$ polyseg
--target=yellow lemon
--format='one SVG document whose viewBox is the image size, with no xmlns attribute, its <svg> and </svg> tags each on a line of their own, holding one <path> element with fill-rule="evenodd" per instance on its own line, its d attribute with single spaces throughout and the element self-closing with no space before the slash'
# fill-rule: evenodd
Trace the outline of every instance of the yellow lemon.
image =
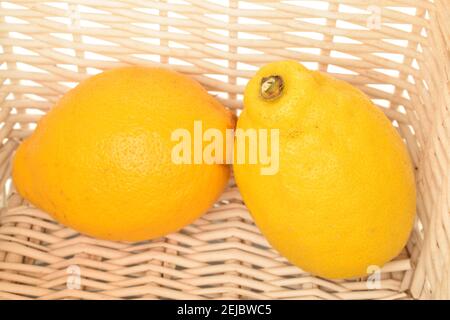
<svg viewBox="0 0 450 320">
<path fill-rule="evenodd" d="M 403 141 L 388 119 L 362 92 L 349 84 L 319 72 L 310 71 L 294 61 L 283 61 L 269 64 L 260 69 L 247 85 L 244 97 L 244 109 L 237 123 L 237 129 L 279 129 L 279 170 L 274 174 L 261 174 L 262 164 L 234 164 L 236 180 L 244 200 L 260 229 L 274 247 L 290 261 L 304 270 L 316 275 L 331 278 L 342 278 L 364 276 L 397 256 L 406 243 L 412 227 L 415 213 L 415 186 L 412 165 Z"/>
<path fill-rule="evenodd" d="M 193 130 L 194 121 L 202 121 L 203 128 L 214 128 L 223 131 L 234 126 L 234 120 L 231 113 L 212 97 L 195 81 L 178 73 L 160 68 L 127 67 L 108 71 L 89 78 L 67 93 L 47 115 L 43 117 L 34 133 L 20 145 L 15 156 L 13 170 L 13 180 L 20 194 L 33 204 L 49 213 L 60 222 L 83 233 L 103 239 L 134 241 L 155 238 L 176 231 L 195 220 L 211 206 L 225 187 L 229 176 L 229 167 L 221 164 L 204 164 L 182 165 L 173 163 L 171 153 L 174 146 L 171 135 L 176 129 L 187 129 L 189 133 Z"/>
</svg>

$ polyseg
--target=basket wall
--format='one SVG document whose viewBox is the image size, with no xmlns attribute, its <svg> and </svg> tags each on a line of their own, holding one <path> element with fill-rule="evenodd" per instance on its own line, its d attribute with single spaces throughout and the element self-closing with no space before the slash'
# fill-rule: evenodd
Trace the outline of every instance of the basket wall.
<svg viewBox="0 0 450 320">
<path fill-rule="evenodd" d="M 80 299 L 155 298 L 219 299 L 223 298 L 364 299 L 450 298 L 450 223 L 449 218 L 450 196 L 449 92 L 450 58 L 450 4 L 448 0 L 396 1 L 337 0 L 319 1 L 320 7 L 313 9 L 309 1 L 157 1 L 70 0 L 52 2 L 15 0 L 0 2 L 0 178 L 2 205 L 0 216 L 0 298 Z M 83 236 L 54 222 L 44 213 L 28 205 L 15 191 L 10 179 L 12 154 L 20 141 L 31 133 L 40 117 L 47 112 L 63 93 L 90 74 L 122 65 L 164 65 L 194 77 L 227 106 L 236 111 L 242 107 L 242 93 L 245 84 L 259 66 L 278 59 L 294 59 L 305 63 L 307 67 L 328 72 L 357 86 L 369 95 L 393 122 L 407 144 L 415 166 L 418 191 L 418 219 L 410 240 L 403 253 L 382 269 L 380 286 L 368 286 L 365 279 L 331 281 L 314 277 L 291 265 L 271 248 L 255 226 L 233 182 L 218 203 L 204 216 L 180 232 L 154 241 L 132 244 L 102 241 Z"/>
</svg>

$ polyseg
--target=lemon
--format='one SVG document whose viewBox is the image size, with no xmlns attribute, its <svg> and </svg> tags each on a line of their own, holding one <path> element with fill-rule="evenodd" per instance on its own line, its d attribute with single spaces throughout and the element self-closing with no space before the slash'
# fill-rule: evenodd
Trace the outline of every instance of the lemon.
<svg viewBox="0 0 450 320">
<path fill-rule="evenodd" d="M 244 109 L 237 123 L 237 129 L 279 129 L 279 170 L 275 174 L 261 175 L 262 164 L 235 164 L 234 169 L 236 181 L 245 202 L 262 232 L 273 246 L 290 261 L 304 270 L 316 275 L 329 278 L 343 278 L 364 276 L 394 258 L 403 249 L 412 228 L 415 212 L 415 186 L 412 165 L 405 146 L 400 136 L 382 112 L 359 90 L 347 83 L 333 78 L 325 74 L 308 70 L 300 64 L 292 61 L 282 61 L 269 64 L 261 68 L 248 84 L 244 96 Z"/>
<path fill-rule="evenodd" d="M 34 133 L 21 144 L 16 153 L 13 166 L 13 180 L 20 194 L 36 206 L 46 211 L 61 223 L 81 232 L 102 239 L 134 241 L 156 238 L 178 230 L 196 219 L 210 207 L 221 193 L 227 182 L 230 170 L 228 166 L 220 164 L 179 165 L 172 161 L 171 154 L 174 143 L 171 139 L 172 132 L 180 128 L 192 131 L 194 121 L 201 121 L 204 127 L 225 130 L 234 126 L 232 115 L 194 80 L 175 72 L 158 68 L 126 67 L 108 71 L 89 78 L 67 93 L 47 115 L 43 117 Z"/>
</svg>

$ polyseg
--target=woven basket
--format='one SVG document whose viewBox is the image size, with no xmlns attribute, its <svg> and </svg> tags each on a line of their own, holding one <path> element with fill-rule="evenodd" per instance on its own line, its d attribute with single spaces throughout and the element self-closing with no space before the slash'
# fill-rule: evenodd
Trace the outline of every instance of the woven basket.
<svg viewBox="0 0 450 320">
<path fill-rule="evenodd" d="M 104 299 L 129 298 L 152 299 L 359 299 L 450 298 L 450 118 L 449 114 L 450 36 L 450 0 L 419 1 L 395 0 L 369 1 L 365 0 L 293 1 L 215 1 L 75 0 L 50 2 L 13 0 L 0 2 L 0 177 L 2 209 L 0 216 L 0 298 L 13 299 Z M 259 66 L 280 59 L 297 59 L 310 68 L 328 72 L 357 86 L 369 95 L 393 122 L 406 142 L 415 166 L 418 192 L 417 221 L 409 242 L 404 251 L 381 270 L 381 280 L 371 287 L 365 278 L 334 281 L 314 277 L 291 265 L 269 246 L 254 224 L 233 182 L 215 206 L 204 216 L 178 233 L 153 241 L 132 244 L 97 240 L 79 234 L 55 222 L 45 213 L 27 204 L 16 192 L 11 182 L 11 158 L 20 141 L 31 133 L 40 117 L 71 87 L 89 75 L 105 69 L 126 65 L 164 65 L 194 77 L 227 106 L 237 112 L 242 106 L 242 93 L 245 84 Z"/>
</svg>

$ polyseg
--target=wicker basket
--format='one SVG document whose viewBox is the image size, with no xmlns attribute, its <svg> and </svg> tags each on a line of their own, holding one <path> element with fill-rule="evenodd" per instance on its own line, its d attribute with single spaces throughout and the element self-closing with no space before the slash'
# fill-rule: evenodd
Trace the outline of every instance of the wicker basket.
<svg viewBox="0 0 450 320">
<path fill-rule="evenodd" d="M 13 0 L 0 2 L 0 138 L 0 180 L 3 208 L 0 214 L 0 298 L 13 299 L 78 299 L 154 298 L 171 299 L 359 299 L 450 298 L 450 118 L 449 114 L 450 36 L 450 0 L 419 1 L 395 0 L 370 1 L 366 0 L 290 1 L 143 1 L 77 0 L 48 2 Z M 20 141 L 31 133 L 39 119 L 65 91 L 89 75 L 105 69 L 131 64 L 148 65 L 163 64 L 194 77 L 233 110 L 241 108 L 243 87 L 258 67 L 265 63 L 281 59 L 294 59 L 304 62 L 307 67 L 328 72 L 357 86 L 369 95 L 394 123 L 406 142 L 415 165 L 418 191 L 418 218 L 410 240 L 403 253 L 381 270 L 381 281 L 370 287 L 365 278 L 334 281 L 314 277 L 291 265 L 271 248 L 255 226 L 233 183 L 206 215 L 180 232 L 155 241 L 131 244 L 97 240 L 79 234 L 54 222 L 45 213 L 30 206 L 18 196 L 11 183 L 11 158 Z"/>
</svg>

